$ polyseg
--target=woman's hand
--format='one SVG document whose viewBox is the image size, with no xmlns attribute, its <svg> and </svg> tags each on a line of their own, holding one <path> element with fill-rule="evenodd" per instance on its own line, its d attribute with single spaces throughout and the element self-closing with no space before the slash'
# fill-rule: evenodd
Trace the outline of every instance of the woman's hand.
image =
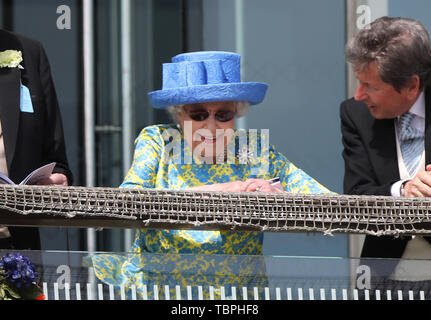
<svg viewBox="0 0 431 320">
<path fill-rule="evenodd" d="M 207 185 L 199 186 L 188 188 L 185 190 L 208 191 L 212 191 L 233 192 L 245 192 L 245 186 L 243 181 L 231 181 L 233 182 L 222 183 Z"/>
<path fill-rule="evenodd" d="M 245 186 L 245 192 L 264 192 L 277 193 L 281 193 L 284 191 L 280 188 L 270 184 L 271 183 L 266 180 L 262 179 L 249 179 L 244 182 Z"/>
<path fill-rule="evenodd" d="M 192 187 L 185 190 L 208 191 L 236 192 L 257 192 L 255 191 L 262 192 L 281 193 L 284 191 L 280 188 L 272 185 L 267 181 L 263 179 L 249 179 L 245 181 L 235 181 L 231 182 L 208 185 Z"/>
</svg>

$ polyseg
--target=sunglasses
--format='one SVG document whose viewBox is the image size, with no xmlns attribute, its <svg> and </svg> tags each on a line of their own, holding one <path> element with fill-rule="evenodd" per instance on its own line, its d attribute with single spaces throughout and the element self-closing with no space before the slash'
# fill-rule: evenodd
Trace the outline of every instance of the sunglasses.
<svg viewBox="0 0 431 320">
<path fill-rule="evenodd" d="M 186 112 L 191 119 L 195 121 L 203 121 L 207 119 L 210 115 L 209 111 L 203 108 L 195 108 L 197 109 L 193 109 L 186 111 Z M 219 110 L 215 112 L 214 116 L 217 121 L 222 122 L 226 122 L 230 121 L 235 117 L 236 113 L 235 111 L 229 110 Z"/>
</svg>

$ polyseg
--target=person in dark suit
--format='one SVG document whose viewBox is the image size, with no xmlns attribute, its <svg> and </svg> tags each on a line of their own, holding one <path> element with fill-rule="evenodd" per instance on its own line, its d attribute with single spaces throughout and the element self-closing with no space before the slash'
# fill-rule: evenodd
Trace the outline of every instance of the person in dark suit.
<svg viewBox="0 0 431 320">
<path fill-rule="evenodd" d="M 11 50 L 22 52 L 22 60 L 18 67 L 0 67 L 0 166 L 13 182 L 19 183 L 32 171 L 48 163 L 57 162 L 52 175 L 37 184 L 52 185 L 72 185 L 73 177 L 68 165 L 64 140 L 62 122 L 56 94 L 48 60 L 43 47 L 39 42 L 17 34 L 0 29 L 0 52 Z M 36 250 L 40 249 L 40 240 L 38 228 L 22 227 L 8 227 L 7 229 L 3 228 L 3 236 L 0 242 L 0 248 L 29 249 Z"/>
<path fill-rule="evenodd" d="M 424 26 L 419 22 L 412 19 L 381 17 L 357 33 L 346 45 L 346 60 L 353 64 L 356 77 L 359 82 L 354 98 L 343 102 L 340 108 L 342 139 L 344 147 L 343 156 L 345 163 L 344 194 L 419 197 L 431 197 L 431 115 L 431 89 L 428 85 L 431 69 L 431 51 L 429 35 Z M 426 237 L 418 237 L 366 236 L 361 255 L 361 263 L 370 266 L 372 278 L 372 289 L 396 288 L 400 289 L 417 287 L 418 283 L 426 285 L 423 290 L 429 290 L 429 283 L 431 272 L 422 270 L 420 264 L 408 264 L 405 259 L 431 259 L 430 239 Z M 394 260 L 371 260 L 374 258 L 394 258 Z"/>
</svg>

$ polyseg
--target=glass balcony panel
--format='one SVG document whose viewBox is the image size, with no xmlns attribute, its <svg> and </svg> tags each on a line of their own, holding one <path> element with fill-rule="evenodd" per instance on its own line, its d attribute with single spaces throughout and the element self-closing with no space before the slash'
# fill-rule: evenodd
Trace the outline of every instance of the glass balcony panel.
<svg viewBox="0 0 431 320">
<path fill-rule="evenodd" d="M 40 274 L 39 284 L 48 300 L 431 300 L 431 281 L 427 279 L 431 265 L 431 260 L 369 259 L 352 259 L 337 257 L 253 256 L 206 255 L 133 253 L 45 251 L 19 251 L 25 256 L 29 257 Z M 402 267 L 407 264 L 417 269 L 418 273 L 408 275 L 404 274 L 402 281 L 396 281 L 390 276 L 395 264 Z M 1 255 L 17 252 L 1 250 Z"/>
</svg>

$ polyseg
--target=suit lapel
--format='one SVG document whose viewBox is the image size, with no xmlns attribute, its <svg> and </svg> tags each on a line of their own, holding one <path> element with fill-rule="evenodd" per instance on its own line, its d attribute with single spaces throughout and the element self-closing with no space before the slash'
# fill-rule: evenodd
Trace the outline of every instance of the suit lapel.
<svg viewBox="0 0 431 320">
<path fill-rule="evenodd" d="M 0 117 L 2 124 L 2 128 L 4 139 L 6 158 L 8 166 L 8 170 L 10 170 L 16 146 L 18 134 L 20 111 L 20 84 L 21 74 L 19 68 L 8 69 L 10 68 L 0 68 Z"/>
<path fill-rule="evenodd" d="M 21 70 L 17 68 L 10 69 L 8 68 L 0 68 L 0 119 L 2 122 L 2 128 L 4 136 L 4 141 L 6 157 L 9 173 L 15 153 L 19 129 L 20 109 L 20 80 L 26 85 L 25 80 L 25 69 Z M 7 31 L 0 29 L 0 51 L 9 50 L 19 50 L 24 54 L 22 45 L 17 37 L 13 34 Z M 22 60 L 21 65 L 25 68 L 25 62 Z"/>
<path fill-rule="evenodd" d="M 23 47 L 19 39 L 13 34 L 7 31 L 0 29 L 0 51 L 9 50 L 17 50 L 22 52 L 24 58 L 24 52 Z M 28 81 L 26 73 L 27 71 L 25 65 L 26 61 L 24 60 L 19 64 L 24 68 L 20 70 L 22 83 L 27 86 L 28 86 Z"/>
<path fill-rule="evenodd" d="M 373 153 L 375 157 L 376 167 L 380 171 L 376 173 L 380 180 L 381 184 L 385 184 L 392 181 L 394 182 L 399 180 L 399 170 L 397 158 L 395 128 L 393 119 L 377 120 L 375 118 L 372 127 L 372 139 L 369 146 L 375 151 Z"/>
</svg>

